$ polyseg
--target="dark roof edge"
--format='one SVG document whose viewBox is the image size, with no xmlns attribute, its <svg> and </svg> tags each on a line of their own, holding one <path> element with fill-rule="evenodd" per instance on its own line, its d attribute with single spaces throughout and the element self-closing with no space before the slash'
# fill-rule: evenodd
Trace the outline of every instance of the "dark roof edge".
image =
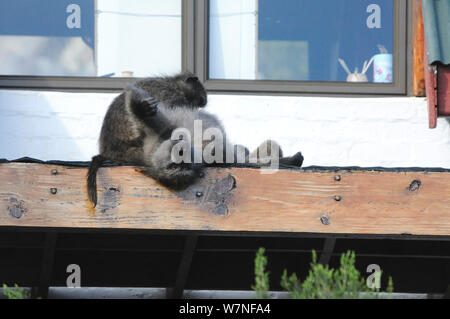
<svg viewBox="0 0 450 319">
<path fill-rule="evenodd" d="M 280 166 L 280 169 L 284 169 L 314 172 L 327 172 L 350 171 L 368 171 L 391 172 L 450 172 L 450 169 L 435 167 L 428 168 L 420 167 L 396 167 L 392 168 L 380 167 L 367 167 L 351 166 L 347 167 L 327 166 L 312 166 L 299 168 L 290 166 Z M 56 160 L 44 161 L 37 159 L 26 157 L 13 160 L 0 159 L 0 163 L 29 163 L 44 164 L 77 167 L 88 167 L 90 163 L 89 161 L 64 161 Z M 108 161 L 103 164 L 104 167 L 129 166 L 133 166 L 136 165 L 132 163 L 122 164 L 117 164 Z M 251 168 L 258 169 L 262 167 L 257 165 L 237 164 L 232 167 Z"/>
</svg>

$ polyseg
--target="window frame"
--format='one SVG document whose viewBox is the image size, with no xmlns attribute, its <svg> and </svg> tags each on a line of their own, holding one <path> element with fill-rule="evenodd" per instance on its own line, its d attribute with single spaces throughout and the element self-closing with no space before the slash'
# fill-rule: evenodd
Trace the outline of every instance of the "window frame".
<svg viewBox="0 0 450 319">
<path fill-rule="evenodd" d="M 409 69 L 408 65 L 410 61 L 408 53 L 410 45 L 408 40 L 410 36 L 409 27 L 410 29 L 410 12 L 407 0 L 394 0 L 394 75 L 394 83 L 389 84 L 371 83 L 323 82 L 306 82 L 262 80 L 218 80 L 209 78 L 209 0 L 198 0 L 196 8 L 197 23 L 196 34 L 196 41 L 197 43 L 195 57 L 196 72 L 208 91 L 220 93 L 224 92 L 235 93 L 256 93 L 263 92 L 267 93 L 284 94 L 349 94 L 374 95 L 406 95 L 409 90 Z"/>
<path fill-rule="evenodd" d="M 221 80 L 209 79 L 209 43 L 208 25 L 209 21 L 209 0 L 182 0 L 182 26 L 181 30 L 182 46 L 182 70 L 195 72 L 210 93 L 243 93 L 256 94 L 261 93 L 290 95 L 288 94 L 335 95 L 406 95 L 411 93 L 412 80 L 411 53 L 411 7 L 406 0 L 394 0 L 394 74 L 395 82 L 391 84 L 333 82 L 305 82 L 254 80 Z M 20 89 L 99 92 L 118 91 L 140 78 L 121 78 L 75 77 L 53 76 L 22 76 L 0 75 L 0 89 Z"/>
</svg>

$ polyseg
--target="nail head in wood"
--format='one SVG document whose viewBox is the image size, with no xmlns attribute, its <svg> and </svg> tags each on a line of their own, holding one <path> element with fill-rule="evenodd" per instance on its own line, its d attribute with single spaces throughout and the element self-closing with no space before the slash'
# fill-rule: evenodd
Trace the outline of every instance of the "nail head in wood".
<svg viewBox="0 0 450 319">
<path fill-rule="evenodd" d="M 326 216 L 322 216 L 320 219 L 320 220 L 322 224 L 327 226 L 330 225 L 330 222 L 328 217 Z"/>
<path fill-rule="evenodd" d="M 415 180 L 413 181 L 412 181 L 409 187 L 408 186 L 408 190 L 411 192 L 414 192 L 419 191 L 422 186 L 422 182 L 419 180 Z"/>
<path fill-rule="evenodd" d="M 199 198 L 203 196 L 203 192 L 197 192 L 196 194 L 196 198 L 197 197 Z"/>
<path fill-rule="evenodd" d="M 53 169 L 52 171 L 51 169 L 51 174 L 53 175 L 57 175 L 58 174 L 58 170 L 57 169 Z"/>
<path fill-rule="evenodd" d="M 343 197 L 342 199 L 342 196 L 336 196 L 334 197 L 335 201 L 339 202 L 342 201 Z"/>
<path fill-rule="evenodd" d="M 335 181 L 339 181 L 338 182 L 342 180 L 342 179 L 340 175 L 337 175 L 334 177 Z"/>
<path fill-rule="evenodd" d="M 57 188 L 51 188 L 50 190 L 51 194 L 56 195 L 57 193 Z"/>
</svg>

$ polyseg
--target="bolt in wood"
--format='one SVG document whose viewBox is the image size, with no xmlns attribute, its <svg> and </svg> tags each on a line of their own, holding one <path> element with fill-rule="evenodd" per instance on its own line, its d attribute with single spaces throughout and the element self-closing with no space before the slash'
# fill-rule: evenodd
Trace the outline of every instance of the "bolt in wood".
<svg viewBox="0 0 450 319">
<path fill-rule="evenodd" d="M 410 192 L 414 192 L 419 191 L 422 186 L 422 182 L 419 180 L 414 180 L 414 182 L 413 180 L 408 188 L 408 189 Z"/>
<path fill-rule="evenodd" d="M 328 225 L 330 224 L 329 218 L 326 216 L 322 216 L 320 219 L 320 220 L 322 224 L 327 226 Z"/>
</svg>

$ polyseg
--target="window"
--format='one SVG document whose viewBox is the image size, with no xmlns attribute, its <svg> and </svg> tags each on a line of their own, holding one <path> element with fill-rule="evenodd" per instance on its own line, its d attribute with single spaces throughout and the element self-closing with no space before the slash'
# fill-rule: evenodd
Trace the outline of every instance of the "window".
<svg viewBox="0 0 450 319">
<path fill-rule="evenodd" d="M 154 74 L 180 72 L 182 59 L 181 40 L 181 0 L 162 1 L 158 0 L 122 0 L 116 1 L 102 0 L 97 2 L 96 16 L 98 37 L 97 46 L 98 57 L 96 62 L 97 70 L 97 75 L 104 76 L 104 75 L 145 77 Z"/>
<path fill-rule="evenodd" d="M 284 0 L 281 6 L 278 0 L 261 0 L 257 1 L 239 0 L 211 0 L 209 10 L 209 79 L 236 79 L 302 81 L 344 82 L 348 81 L 392 83 L 393 17 L 393 0 L 378 0 L 377 4 L 359 0 L 318 0 L 312 1 Z"/>
<path fill-rule="evenodd" d="M 204 47 L 199 50 L 198 63 L 204 61 L 202 74 L 209 90 L 242 91 L 357 93 L 378 93 L 391 94 L 406 93 L 406 30 L 407 12 L 406 1 L 380 0 L 285 0 L 281 2 L 276 0 L 210 0 L 201 2 L 199 16 L 204 18 L 199 24 L 204 27 Z"/>
<path fill-rule="evenodd" d="M 164 73 L 174 73 L 182 70 L 182 0 L 59 0 L 30 1 L 26 0 L 0 1 L 0 76 L 26 77 L 30 76 L 47 77 L 66 77 L 98 77 L 102 78 L 141 77 Z"/>
<path fill-rule="evenodd" d="M 226 92 L 399 94 L 406 94 L 408 0 L 245 0 L 44 0 L 39 2 L 27 0 L 0 1 L 0 87 L 76 88 L 87 89 L 120 89 L 133 78 L 190 70 L 196 72 L 209 91 Z"/>
<path fill-rule="evenodd" d="M 0 75 L 29 75 L 34 76 L 45 75 L 91 76 L 95 75 L 95 67 L 94 62 L 95 56 L 94 3 L 90 1 L 80 1 L 76 4 L 71 4 L 64 1 L 43 1 L 37 5 L 31 1 L 19 0 L 15 1 L 0 1 L 0 58 L 2 62 L 0 66 Z"/>
</svg>

